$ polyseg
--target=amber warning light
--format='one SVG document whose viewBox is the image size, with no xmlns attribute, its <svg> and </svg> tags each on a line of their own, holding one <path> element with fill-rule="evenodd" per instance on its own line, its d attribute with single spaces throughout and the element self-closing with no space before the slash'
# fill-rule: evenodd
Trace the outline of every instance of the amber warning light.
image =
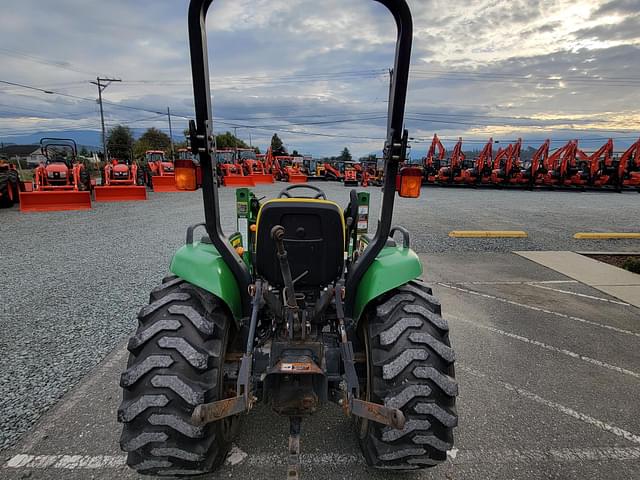
<svg viewBox="0 0 640 480">
<path fill-rule="evenodd" d="M 415 167 L 403 167 L 400 171 L 398 184 L 397 185 L 397 190 L 400 197 L 409 198 L 418 198 L 420 194 L 422 182 L 422 169 Z"/>
</svg>

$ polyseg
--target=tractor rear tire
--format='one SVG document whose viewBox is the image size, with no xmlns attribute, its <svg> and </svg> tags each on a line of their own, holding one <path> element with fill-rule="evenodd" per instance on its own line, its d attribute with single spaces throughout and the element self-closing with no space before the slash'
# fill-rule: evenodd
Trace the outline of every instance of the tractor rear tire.
<svg viewBox="0 0 640 480">
<path fill-rule="evenodd" d="M 145 174 L 142 168 L 138 168 L 137 171 L 136 185 L 139 186 L 145 186 Z"/>
<path fill-rule="evenodd" d="M 211 472 L 221 465 L 229 449 L 237 417 L 233 417 L 201 427 L 192 423 L 191 416 L 196 405 L 224 398 L 224 358 L 233 320 L 220 300 L 213 295 L 176 277 L 167 277 L 160 286 L 152 291 L 149 305 L 142 308 L 138 316 L 139 324 L 138 331 L 129 341 L 128 348 L 130 355 L 126 371 L 122 374 L 120 384 L 123 389 L 123 400 L 118 412 L 118 420 L 124 424 L 120 444 L 122 449 L 128 453 L 127 464 L 142 474 L 190 476 Z"/>
<path fill-rule="evenodd" d="M 453 447 L 453 428 L 457 426 L 458 420 L 455 402 L 458 390 L 454 369 L 455 356 L 449 341 L 447 321 L 442 318 L 440 303 L 432 295 L 432 291 L 420 281 L 412 281 L 381 297 L 366 314 L 362 332 L 365 341 L 367 360 L 366 398 L 370 401 L 401 409 L 406 419 L 404 430 L 398 430 L 362 419 L 357 424 L 360 445 L 368 465 L 379 469 L 400 470 L 415 470 L 434 466 L 446 460 L 448 451 Z"/>
<path fill-rule="evenodd" d="M 86 167 L 80 170 L 79 177 L 79 184 L 78 186 L 79 190 L 84 191 L 91 191 L 91 179 L 90 174 Z"/>
<path fill-rule="evenodd" d="M 19 178 L 17 172 L 14 170 L 0 171 L 0 208 L 9 208 L 18 202 L 19 194 Z"/>
</svg>

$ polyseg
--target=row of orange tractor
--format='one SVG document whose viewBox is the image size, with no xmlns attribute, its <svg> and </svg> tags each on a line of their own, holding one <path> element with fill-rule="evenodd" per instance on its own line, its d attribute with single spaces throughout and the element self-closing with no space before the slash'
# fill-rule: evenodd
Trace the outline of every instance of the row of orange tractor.
<svg viewBox="0 0 640 480">
<path fill-rule="evenodd" d="M 147 186 L 158 192 L 188 190 L 195 190 L 199 185 L 198 173 L 188 151 L 184 149 L 178 152 L 178 159 L 174 162 L 166 159 L 163 151 L 146 151 L 145 162 L 140 164 L 133 160 L 133 151 L 127 158 L 121 159 L 111 158 L 100 170 L 101 180 L 99 184 L 91 178 L 90 174 L 84 163 L 78 157 L 76 144 L 72 139 L 43 138 L 40 143 L 42 156 L 46 159 L 33 170 L 33 179 L 29 182 L 20 181 L 15 166 L 5 162 L 0 165 L 0 206 L 9 207 L 18 202 L 22 211 L 46 211 L 91 209 L 92 201 L 103 202 L 147 200 Z"/>
<path fill-rule="evenodd" d="M 423 183 L 442 185 L 466 185 L 470 186 L 489 185 L 500 187 L 515 186 L 532 188 L 540 186 L 547 187 L 561 187 L 611 189 L 618 191 L 628 188 L 637 188 L 640 192 L 640 138 L 622 153 L 615 154 L 613 140 L 610 139 L 594 152 L 585 152 L 580 148 L 577 140 L 572 140 L 556 150 L 550 150 L 550 140 L 546 140 L 527 160 L 522 160 L 522 139 L 499 148 L 494 153 L 494 139 L 489 139 L 483 149 L 472 159 L 468 159 L 463 151 L 461 138 L 448 155 L 439 137 L 435 135 L 423 163 Z"/>
<path fill-rule="evenodd" d="M 369 185 L 381 185 L 382 175 L 375 161 L 362 163 L 347 161 L 332 162 L 316 160 L 309 157 L 293 156 L 275 156 L 270 148 L 266 154 L 256 154 L 253 149 L 219 149 L 216 153 L 218 176 L 220 183 L 225 186 L 248 187 L 278 181 L 293 183 L 304 183 L 315 180 L 340 181 L 346 186 Z"/>
<path fill-rule="evenodd" d="M 201 169 L 187 148 L 178 150 L 177 159 L 173 161 L 166 157 L 163 150 L 146 150 L 143 163 L 136 162 L 132 151 L 122 159 L 111 158 L 101 169 L 99 183 L 91 179 L 88 169 L 78 158 L 76 143 L 71 139 L 43 138 L 40 143 L 44 161 L 33 170 L 33 182 L 21 182 L 15 166 L 7 163 L 0 164 L 0 206 L 9 207 L 19 201 L 21 211 L 45 211 L 90 209 L 93 202 L 135 201 L 147 199 L 147 187 L 157 192 L 192 191 L 201 187 Z M 258 154 L 252 149 L 218 149 L 216 153 L 216 167 L 218 171 L 218 180 L 223 186 L 244 187 L 281 181 L 293 183 L 302 183 L 312 180 L 331 180 L 342 181 L 346 185 L 381 185 L 381 176 L 374 163 L 368 166 L 351 162 L 334 163 L 317 161 L 307 157 L 274 156 L 270 148 L 265 155 Z"/>
</svg>

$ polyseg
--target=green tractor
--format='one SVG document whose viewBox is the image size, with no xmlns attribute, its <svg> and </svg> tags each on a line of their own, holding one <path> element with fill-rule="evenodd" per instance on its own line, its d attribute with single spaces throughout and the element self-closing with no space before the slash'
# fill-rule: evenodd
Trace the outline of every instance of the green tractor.
<svg viewBox="0 0 640 480">
<path fill-rule="evenodd" d="M 212 161 L 214 142 L 205 22 L 211 0 L 191 0 L 188 18 L 196 120 L 190 122 L 191 147 L 202 168 L 205 223 L 187 228 L 186 243 L 175 255 L 170 266 L 171 275 L 150 293 L 150 303 L 139 311 L 139 328 L 129 342 L 130 359 L 121 379 L 123 398 L 117 417 L 124 424 L 120 447 L 128 453 L 127 464 L 142 474 L 191 476 L 213 471 L 224 462 L 240 416 L 260 401 L 290 420 L 287 479 L 300 478 L 300 421 L 330 401 L 355 418 L 356 434 L 367 464 L 380 469 L 412 470 L 434 466 L 446 460 L 457 422 L 455 400 L 458 392 L 448 326 L 430 289 L 419 279 L 423 271 L 418 256 L 410 248 L 409 234 L 403 227 L 391 227 L 395 195 L 418 197 L 420 187 L 410 166 L 399 170 L 407 148 L 408 133 L 403 127 L 412 38 L 412 18 L 406 0 L 379 0 L 393 15 L 399 30 L 390 96 L 381 210 L 374 236 L 366 236 L 369 194 L 352 190 L 349 204 L 344 210 L 313 185 L 290 185 L 277 198 L 262 202 L 248 189 L 236 190 L 238 232 L 228 237 L 222 232 L 215 166 Z M 195 230 L 203 226 L 207 233 L 198 241 L 194 241 Z"/>
</svg>

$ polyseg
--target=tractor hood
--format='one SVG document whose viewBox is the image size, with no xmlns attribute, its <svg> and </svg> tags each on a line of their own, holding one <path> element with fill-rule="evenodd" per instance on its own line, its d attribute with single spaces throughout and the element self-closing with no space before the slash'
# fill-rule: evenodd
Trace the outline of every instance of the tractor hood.
<svg viewBox="0 0 640 480">
<path fill-rule="evenodd" d="M 61 173 L 65 172 L 64 173 L 68 172 L 68 168 L 66 164 L 62 162 L 56 162 L 46 165 L 46 171 L 49 173 L 55 173 L 53 172 Z"/>
</svg>

